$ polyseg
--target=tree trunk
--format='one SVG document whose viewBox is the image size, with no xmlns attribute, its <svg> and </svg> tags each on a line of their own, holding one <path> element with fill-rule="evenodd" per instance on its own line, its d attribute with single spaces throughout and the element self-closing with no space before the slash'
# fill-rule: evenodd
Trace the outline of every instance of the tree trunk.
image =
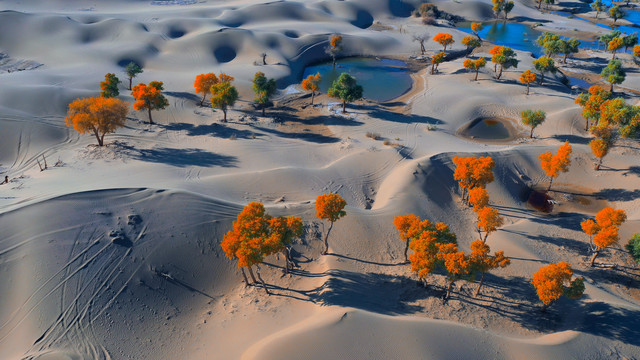
<svg viewBox="0 0 640 360">
<path fill-rule="evenodd" d="M 132 77 L 129 77 L 129 86 L 128 90 L 132 90 Z"/>
<path fill-rule="evenodd" d="M 103 146 L 103 142 L 102 142 L 96 129 L 94 129 L 94 134 L 98 142 L 99 147 L 100 146 Z"/>
<path fill-rule="evenodd" d="M 597 10 L 595 19 L 598 19 L 599 11 L 598 12 Z"/>
<path fill-rule="evenodd" d="M 453 282 L 451 279 L 448 284 L 448 285 L 445 296 L 444 300 L 447 301 L 449 298 L 451 293 L 452 285 L 453 287 Z"/>
<path fill-rule="evenodd" d="M 269 296 L 271 295 L 268 289 L 267 288 L 265 283 L 260 274 L 260 272 L 258 268 L 257 270 L 257 274 L 258 278 L 260 281 L 267 295 Z"/>
<path fill-rule="evenodd" d="M 333 70 L 335 70 L 336 64 L 336 59 L 335 55 L 332 54 L 332 60 Z"/>
<path fill-rule="evenodd" d="M 432 63 L 431 72 L 431 74 L 435 74 L 435 63 Z"/>
<path fill-rule="evenodd" d="M 200 106 L 203 106 L 203 104 L 206 98 L 206 92 L 205 92 L 203 97 L 200 103 Z"/>
<path fill-rule="evenodd" d="M 500 79 L 503 71 L 503 67 L 504 66 L 500 65 L 500 69 L 499 73 L 497 77 L 497 79 Z"/>
<path fill-rule="evenodd" d="M 531 138 L 533 138 L 533 134 L 534 128 L 535 127 L 531 126 L 530 137 Z"/>
<path fill-rule="evenodd" d="M 494 73 L 497 72 L 497 63 L 494 63 Z"/>
<path fill-rule="evenodd" d="M 104 133 L 100 136 L 99 145 L 102 146 L 104 145 L 104 137 L 106 134 L 107 133 Z M 45 169 L 47 166 L 46 161 L 46 157 L 44 161 L 45 163 Z"/>
<path fill-rule="evenodd" d="M 263 55 L 263 60 L 262 58 L 263 62 L 263 65 L 267 65 L 266 60 L 266 55 Z"/>
<path fill-rule="evenodd" d="M 546 311 L 551 304 L 547 304 L 543 303 L 543 306 L 541 308 L 541 312 L 544 312 L 542 313 L 546 312 Z"/>
<path fill-rule="evenodd" d="M 585 131 L 588 131 L 589 127 L 589 120 L 587 119 L 585 119 L 586 121 Z"/>
<path fill-rule="evenodd" d="M 226 124 L 227 120 L 227 111 L 225 107 L 223 107 L 222 110 L 224 115 L 223 122 L 225 122 Z"/>
<path fill-rule="evenodd" d="M 542 85 L 544 80 L 544 72 L 541 72 L 541 75 L 539 85 L 543 86 Z"/>
<path fill-rule="evenodd" d="M 600 250 L 596 250 L 593 255 L 590 261 L 590 267 L 593 267 L 595 263 L 595 261 L 598 255 Z"/>
<path fill-rule="evenodd" d="M 257 281 L 254 274 L 252 270 L 252 267 L 248 267 L 248 270 L 250 275 L 253 282 L 253 283 L 257 283 Z"/>
<path fill-rule="evenodd" d="M 343 100 L 343 108 L 342 113 L 345 114 L 346 114 L 346 100 Z"/>
<path fill-rule="evenodd" d="M 409 262 L 408 257 L 408 253 L 410 241 L 410 239 L 408 239 L 407 238 L 405 247 L 404 252 L 405 263 L 407 263 Z"/>
<path fill-rule="evenodd" d="M 475 77 L 474 81 L 477 81 L 479 72 L 479 69 L 476 69 Z"/>
<path fill-rule="evenodd" d="M 315 104 L 314 103 L 315 95 L 315 91 L 312 91 L 312 98 L 311 105 Z"/>
<path fill-rule="evenodd" d="M 151 108 L 149 106 L 148 110 L 149 122 L 149 124 L 153 124 L 152 116 L 151 112 Z"/>
<path fill-rule="evenodd" d="M 482 287 L 485 275 L 485 274 L 486 273 L 482 272 L 480 281 L 478 286 L 474 295 L 474 297 L 477 297 L 479 295 L 481 287 Z"/>
<path fill-rule="evenodd" d="M 614 85 L 613 83 L 610 83 L 610 92 L 613 93 Z"/>
<path fill-rule="evenodd" d="M 527 88 L 526 95 L 529 95 L 530 83 L 527 83 Z"/>
<path fill-rule="evenodd" d="M 334 223 L 332 222 L 330 222 L 330 226 L 328 230 L 326 236 L 325 234 L 324 242 L 325 248 L 322 254 L 322 255 L 326 255 L 328 252 L 328 237 L 332 229 Z"/>
<path fill-rule="evenodd" d="M 421 54 L 424 55 L 426 50 L 426 49 L 424 45 L 424 41 L 422 41 L 420 42 L 421 48 Z"/>
<path fill-rule="evenodd" d="M 478 227 L 477 226 L 477 230 L 479 235 L 479 239 L 482 239 L 483 238 L 482 235 L 481 229 Z"/>
<path fill-rule="evenodd" d="M 547 189 L 547 192 L 549 192 L 551 188 L 553 181 L 554 178 L 552 177 L 550 177 L 550 181 Z"/>
<path fill-rule="evenodd" d="M 541 9 L 542 0 L 539 0 L 538 3 L 538 9 Z"/>
<path fill-rule="evenodd" d="M 247 277 L 245 272 L 243 267 L 242 269 L 241 267 L 241 272 L 243 276 L 245 284 L 245 286 L 249 286 L 250 284 Z"/>
<path fill-rule="evenodd" d="M 602 156 L 600 159 L 599 157 L 599 160 L 595 168 L 596 171 L 599 171 L 603 160 Z"/>
<path fill-rule="evenodd" d="M 285 247 L 283 250 L 285 261 L 285 274 L 288 274 L 289 272 L 290 264 L 289 257 L 289 253 L 287 248 Z"/>
<path fill-rule="evenodd" d="M 266 104 L 262 104 L 262 115 L 264 118 L 266 109 Z"/>
<path fill-rule="evenodd" d="M 488 231 L 485 231 L 485 235 L 483 241 L 483 243 L 487 244 L 486 243 L 489 233 Z"/>
</svg>

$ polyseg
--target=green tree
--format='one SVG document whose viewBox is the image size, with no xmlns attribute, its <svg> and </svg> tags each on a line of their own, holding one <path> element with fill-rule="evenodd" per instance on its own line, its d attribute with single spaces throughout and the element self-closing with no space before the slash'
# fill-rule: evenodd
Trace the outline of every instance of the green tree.
<svg viewBox="0 0 640 360">
<path fill-rule="evenodd" d="M 511 48 L 502 46 L 496 46 L 491 53 L 493 55 L 492 60 L 495 64 L 500 66 L 500 70 L 496 78 L 500 79 L 504 69 L 508 69 L 512 67 L 517 67 L 519 62 L 516 58 L 516 53 Z"/>
<path fill-rule="evenodd" d="M 211 104 L 213 108 L 217 108 L 222 109 L 224 116 L 223 122 L 227 122 L 227 110 L 229 106 L 233 106 L 237 100 L 239 96 L 236 88 L 228 81 L 224 81 L 214 84 L 211 88 Z"/>
<path fill-rule="evenodd" d="M 546 113 L 541 110 L 531 110 L 527 109 L 521 113 L 521 120 L 523 124 L 531 128 L 530 134 L 530 138 L 533 138 L 533 132 L 536 127 L 543 123 L 546 119 Z"/>
<path fill-rule="evenodd" d="M 540 72 L 541 75 L 539 84 L 542 85 L 544 78 L 545 73 L 547 72 L 555 74 L 558 70 L 554 62 L 551 58 L 547 56 L 543 56 L 533 61 L 533 64 L 536 70 Z"/>
<path fill-rule="evenodd" d="M 143 70 L 139 65 L 134 62 L 130 62 L 125 68 L 125 71 L 128 77 L 129 81 L 129 90 L 132 90 L 132 79 L 143 72 Z"/>
<path fill-rule="evenodd" d="M 614 23 L 619 19 L 624 17 L 626 15 L 625 14 L 622 10 L 617 4 L 609 9 L 609 15 L 614 19 Z"/>
<path fill-rule="evenodd" d="M 593 10 L 596 11 L 596 17 L 594 18 L 598 19 L 598 14 L 606 9 L 606 7 L 602 0 L 596 0 L 590 5 Z"/>
<path fill-rule="evenodd" d="M 607 47 L 610 42 L 615 38 L 616 38 L 620 37 L 622 33 L 618 30 L 614 30 L 608 34 L 605 34 L 599 37 L 600 42 L 604 43 L 605 47 Z"/>
<path fill-rule="evenodd" d="M 563 63 L 566 64 L 567 57 L 572 54 L 580 52 L 579 51 L 580 41 L 572 38 L 573 39 L 565 40 L 561 39 L 560 46 L 560 53 L 564 55 L 563 59 Z"/>
<path fill-rule="evenodd" d="M 328 96 L 341 99 L 343 103 L 342 102 L 343 113 L 346 113 L 346 103 L 351 102 L 361 99 L 363 94 L 363 90 L 362 86 L 358 85 L 354 77 L 347 73 L 342 73 L 337 80 L 333 81 L 332 85 L 328 91 Z"/>
<path fill-rule="evenodd" d="M 119 96 L 118 85 L 120 82 L 116 75 L 112 73 L 107 73 L 105 76 L 105 80 L 100 83 L 101 90 L 101 96 L 107 98 L 113 98 Z"/>
<path fill-rule="evenodd" d="M 537 38 L 536 43 L 544 49 L 545 56 L 550 57 L 561 52 L 562 48 L 562 41 L 561 37 L 555 34 L 549 32 L 545 32 Z"/>
<path fill-rule="evenodd" d="M 262 111 L 262 116 L 265 116 L 265 109 L 271 98 L 275 94 L 277 87 L 275 79 L 267 79 L 264 73 L 260 72 L 255 73 L 252 85 L 252 88 L 256 95 L 254 101 L 261 105 Z"/>
<path fill-rule="evenodd" d="M 638 37 L 637 33 L 633 33 L 635 34 L 628 35 L 623 38 L 623 43 L 625 48 L 625 52 L 629 50 L 627 49 L 630 47 L 636 46 L 634 45 L 638 44 Z"/>
<path fill-rule="evenodd" d="M 626 77 L 626 73 L 622 67 L 620 60 L 616 59 L 612 59 L 614 60 L 609 61 L 608 65 L 602 70 L 601 75 L 604 80 L 610 83 L 610 92 L 613 92 L 614 84 L 620 84 L 624 81 Z"/>
<path fill-rule="evenodd" d="M 634 235 L 626 246 L 626 248 L 637 263 L 640 264 L 640 233 L 635 233 Z"/>
</svg>

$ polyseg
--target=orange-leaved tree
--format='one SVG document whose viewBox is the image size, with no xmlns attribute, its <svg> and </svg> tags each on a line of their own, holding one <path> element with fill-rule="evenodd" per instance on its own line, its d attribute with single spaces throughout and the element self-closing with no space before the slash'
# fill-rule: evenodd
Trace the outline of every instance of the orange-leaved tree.
<svg viewBox="0 0 640 360">
<path fill-rule="evenodd" d="M 477 226 L 477 230 L 480 236 L 486 244 L 487 237 L 492 233 L 496 231 L 504 222 L 504 218 L 500 215 L 498 210 L 494 208 L 489 206 L 485 206 L 477 211 L 477 217 L 478 222 Z M 482 237 L 482 232 L 486 233 L 485 234 L 483 239 Z"/>
<path fill-rule="evenodd" d="M 615 59 L 616 52 L 622 48 L 624 47 L 624 42 L 622 37 L 614 37 L 608 44 L 608 50 L 612 51 L 612 59 Z"/>
<path fill-rule="evenodd" d="M 444 62 L 446 58 L 446 53 L 442 52 L 436 54 L 432 57 L 432 61 L 431 74 L 435 74 L 440 63 Z"/>
<path fill-rule="evenodd" d="M 478 295 L 483 284 L 486 273 L 493 269 L 500 268 L 504 268 L 510 264 L 510 259 L 504 256 L 504 251 L 497 251 L 494 255 L 490 255 L 490 247 L 484 242 L 480 240 L 475 240 L 471 245 L 471 254 L 469 255 L 470 271 L 474 278 L 479 272 L 480 276 L 480 280 L 474 296 Z"/>
<path fill-rule="evenodd" d="M 572 281 L 573 271 L 568 263 L 562 261 L 556 264 L 551 264 L 541 267 L 533 276 L 532 284 L 534 285 L 539 298 L 543 303 L 542 311 L 544 311 L 555 301 L 559 299 L 563 295 L 569 298 L 576 299 L 581 297 L 585 289 L 583 277 L 578 277 Z"/>
<path fill-rule="evenodd" d="M 595 166 L 595 171 L 600 170 L 604 157 L 608 154 L 610 149 L 613 143 L 607 139 L 601 138 L 597 138 L 592 140 L 589 144 L 593 154 L 599 160 Z"/>
<path fill-rule="evenodd" d="M 245 207 L 233 223 L 233 228 L 225 234 L 221 246 L 228 258 L 238 260 L 238 266 L 241 270 L 245 283 L 250 285 L 243 268 L 247 268 L 254 283 L 258 283 L 251 267 L 263 263 L 264 257 L 282 251 L 285 255 L 285 272 L 289 271 L 290 266 L 288 248 L 293 239 L 302 235 L 303 227 L 301 217 L 280 217 L 274 218 L 266 213 L 263 204 L 256 202 L 252 202 Z M 267 294 L 270 293 L 258 270 L 257 275 Z"/>
<path fill-rule="evenodd" d="M 278 252 L 282 251 L 285 259 L 285 267 L 284 272 L 288 274 L 291 267 L 291 261 L 289 245 L 292 243 L 293 239 L 300 237 L 303 232 L 303 225 L 301 217 L 282 217 L 272 218 L 268 220 L 270 235 L 266 240 L 266 242 L 268 249 L 267 255 L 278 253 Z"/>
<path fill-rule="evenodd" d="M 333 67 L 335 70 L 336 62 L 336 58 L 338 54 L 342 51 L 342 44 L 343 38 L 342 36 L 337 34 L 333 34 L 332 36 L 331 34 L 329 41 L 329 46 L 324 50 L 332 57 L 332 61 Z"/>
<path fill-rule="evenodd" d="M 316 214 L 319 219 L 330 221 L 330 226 L 324 238 L 324 243 L 325 247 L 322 253 L 325 256 L 328 252 L 328 236 L 331 231 L 335 221 L 346 215 L 344 208 L 346 205 L 346 201 L 338 194 L 329 193 L 318 196 L 316 200 Z"/>
<path fill-rule="evenodd" d="M 447 47 L 455 42 L 451 34 L 447 33 L 439 33 L 434 36 L 433 41 L 437 42 L 441 45 L 443 46 L 443 52 L 446 52 Z"/>
<path fill-rule="evenodd" d="M 124 126 L 129 104 L 126 102 L 116 98 L 98 97 L 92 98 L 83 98 L 77 99 L 70 103 L 65 121 L 67 126 L 73 126 L 75 130 L 82 134 L 87 133 L 93 133 L 97 139 L 99 147 L 104 145 L 104 135 L 114 132 L 118 128 Z"/>
<path fill-rule="evenodd" d="M 405 262 L 408 262 L 408 251 L 411 240 L 417 236 L 421 231 L 419 225 L 421 221 L 419 217 L 413 214 L 406 214 L 408 215 L 396 216 L 394 219 L 394 225 L 399 232 L 401 240 L 405 242 L 404 256 Z"/>
<path fill-rule="evenodd" d="M 475 76 L 474 81 L 477 81 L 480 69 L 486 66 L 486 58 L 482 57 L 476 60 L 466 59 L 463 63 L 464 68 L 470 70 L 474 70 L 475 72 Z"/>
<path fill-rule="evenodd" d="M 444 300 L 449 299 L 454 282 L 468 275 L 470 270 L 470 263 L 468 258 L 462 251 L 458 251 L 457 244 L 453 243 L 439 245 L 437 258 L 442 261 L 447 273 L 448 284 Z"/>
<path fill-rule="evenodd" d="M 205 74 L 200 74 L 196 76 L 194 83 L 195 93 L 204 95 L 199 105 L 201 106 L 203 105 L 207 95 L 211 93 L 211 88 L 214 84 L 218 83 L 218 77 L 213 73 L 209 73 Z"/>
<path fill-rule="evenodd" d="M 442 264 L 442 259 L 438 256 L 441 246 L 447 244 L 454 244 L 457 242 L 455 233 L 451 232 L 446 224 L 442 223 L 433 224 L 428 220 L 422 220 L 418 226 L 418 230 L 412 236 L 410 242 L 410 248 L 413 252 L 409 257 L 412 271 L 416 272 L 425 287 L 427 286 L 426 277 Z"/>
<path fill-rule="evenodd" d="M 484 27 L 482 23 L 474 22 L 472 22 L 471 25 L 471 29 L 474 35 L 476 35 L 479 40 L 481 40 L 479 33 L 482 29 Z"/>
<path fill-rule="evenodd" d="M 496 166 L 494 161 L 491 157 L 487 156 L 485 157 L 454 157 L 452 160 L 456 167 L 454 171 L 454 180 L 458 181 L 459 185 L 462 189 L 462 200 L 466 202 L 468 201 L 466 195 L 468 190 L 477 187 L 483 187 L 494 180 L 493 169 Z"/>
<path fill-rule="evenodd" d="M 619 226 L 626 221 L 627 217 L 625 210 L 616 210 L 610 207 L 606 207 L 596 214 L 595 221 L 588 219 L 580 223 L 583 230 L 590 238 L 591 249 L 594 253 L 590 262 L 590 266 L 594 266 L 598 254 L 605 248 L 615 244 L 619 241 Z"/>
<path fill-rule="evenodd" d="M 555 155 L 550 152 L 546 152 L 540 155 L 539 159 L 541 162 L 541 167 L 544 171 L 546 175 L 550 177 L 550 181 L 547 190 L 548 192 L 551 188 L 553 180 L 563 172 L 568 172 L 571 161 L 570 156 L 572 152 L 572 148 L 567 140 L 563 145 L 561 145 L 558 151 Z"/>
<path fill-rule="evenodd" d="M 590 119 L 596 125 L 599 121 L 601 113 L 601 105 L 606 101 L 611 98 L 611 92 L 606 90 L 599 86 L 595 85 L 589 88 L 587 93 L 582 93 L 576 98 L 575 103 L 580 105 L 583 109 L 582 114 L 586 121 L 585 130 L 589 130 L 589 123 Z"/>
<path fill-rule="evenodd" d="M 516 53 L 509 47 L 502 46 L 496 45 L 490 51 L 492 58 L 491 60 L 494 64 L 494 72 L 497 72 L 497 66 L 500 66 L 500 70 L 497 75 L 495 79 L 500 79 L 504 70 L 513 67 L 517 67 L 519 62 L 516 58 Z"/>
<path fill-rule="evenodd" d="M 467 52 L 471 52 L 476 48 L 481 46 L 482 44 L 481 40 L 473 36 L 465 36 L 461 41 L 461 43 L 467 47 Z"/>
<path fill-rule="evenodd" d="M 484 207 L 488 206 L 489 202 L 489 196 L 487 191 L 485 187 L 476 187 L 469 190 L 469 203 L 474 206 L 473 210 L 477 212 Z"/>
<path fill-rule="evenodd" d="M 134 109 L 141 111 L 146 109 L 148 111 L 149 123 L 153 123 L 151 112 L 153 110 L 160 110 L 166 108 L 169 104 L 167 100 L 162 93 L 163 87 L 163 82 L 153 81 L 147 85 L 143 83 L 133 87 L 132 94 L 136 101 L 133 105 Z"/>
<path fill-rule="evenodd" d="M 311 91 L 312 95 L 311 105 L 315 104 L 314 103 L 315 96 L 317 91 L 319 91 L 319 86 L 322 79 L 322 78 L 319 72 L 315 75 L 310 75 L 305 79 L 303 80 L 301 85 L 304 90 L 307 91 Z"/>
<path fill-rule="evenodd" d="M 529 95 L 530 85 L 532 83 L 536 81 L 537 77 L 536 73 L 529 71 L 531 70 L 526 70 L 521 74 L 520 78 L 520 82 L 527 85 L 526 95 Z"/>
<path fill-rule="evenodd" d="M 228 258 L 237 260 L 246 284 L 250 285 L 243 268 L 247 268 L 251 276 L 253 282 L 258 283 L 251 267 L 262 263 L 268 248 L 265 239 L 268 233 L 268 215 L 266 215 L 263 204 L 256 202 L 252 202 L 247 205 L 237 217 L 233 224 L 233 229 L 225 234 L 221 243 L 222 248 Z M 269 294 L 265 284 L 261 281 L 265 291 Z"/>
</svg>

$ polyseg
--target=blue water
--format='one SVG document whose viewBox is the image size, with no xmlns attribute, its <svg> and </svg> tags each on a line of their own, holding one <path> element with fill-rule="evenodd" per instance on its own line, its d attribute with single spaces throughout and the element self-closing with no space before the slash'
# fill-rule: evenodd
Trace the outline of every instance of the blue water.
<svg viewBox="0 0 640 360">
<path fill-rule="evenodd" d="M 489 41 L 498 45 L 510 47 L 517 50 L 528 51 L 537 56 L 542 54 L 541 48 L 537 46 L 535 41 L 542 33 L 534 29 L 527 25 L 519 23 L 501 22 L 494 22 L 492 23 L 486 23 L 484 27 L 479 33 L 480 37 L 484 40 Z M 460 30 L 472 34 L 469 22 L 462 22 L 457 25 Z"/>
<path fill-rule="evenodd" d="M 322 80 L 320 86 L 320 91 L 326 93 L 333 82 L 339 77 L 341 73 L 346 72 L 355 77 L 359 85 L 363 86 L 363 96 L 369 99 L 379 101 L 388 101 L 401 95 L 410 89 L 412 85 L 412 81 L 406 63 L 398 60 L 367 58 L 348 58 L 339 60 L 334 71 L 331 61 L 322 63 L 305 68 L 303 79 L 310 75 L 314 75 L 319 72 L 322 76 Z"/>
</svg>

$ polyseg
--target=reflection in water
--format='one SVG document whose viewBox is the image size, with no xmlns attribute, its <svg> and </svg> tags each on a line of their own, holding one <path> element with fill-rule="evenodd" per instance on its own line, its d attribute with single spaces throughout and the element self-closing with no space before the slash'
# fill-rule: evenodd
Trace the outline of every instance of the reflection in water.
<svg viewBox="0 0 640 360">
<path fill-rule="evenodd" d="M 303 78 L 315 74 L 319 72 L 322 76 L 322 81 L 320 85 L 320 91 L 326 93 L 334 80 L 338 78 L 341 73 L 346 72 L 355 77 L 358 84 L 363 86 L 364 90 L 364 97 L 370 99 L 378 101 L 388 101 L 401 95 L 410 89 L 412 85 L 412 80 L 406 67 L 406 63 L 398 60 L 367 58 L 348 58 L 339 60 L 334 71 L 331 61 L 307 67 L 304 72 Z"/>
</svg>

